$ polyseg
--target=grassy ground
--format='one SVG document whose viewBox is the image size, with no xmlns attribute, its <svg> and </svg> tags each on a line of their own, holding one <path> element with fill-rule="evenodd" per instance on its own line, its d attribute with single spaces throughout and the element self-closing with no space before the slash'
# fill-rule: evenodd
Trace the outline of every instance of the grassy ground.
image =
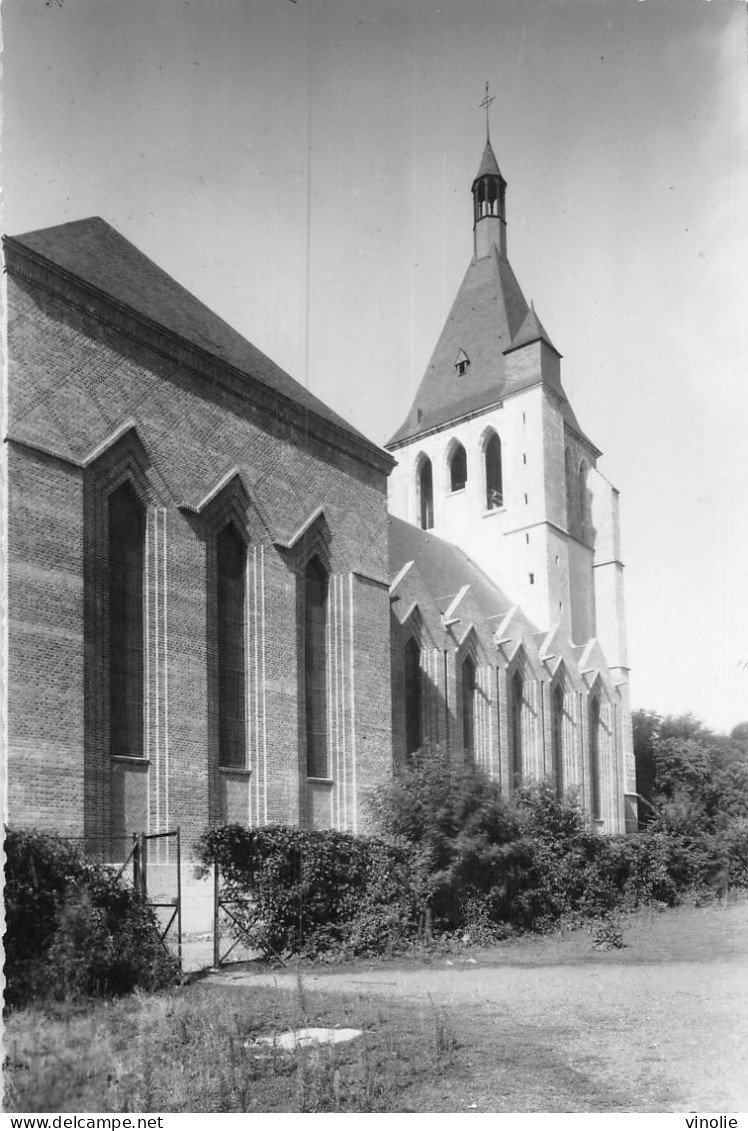
<svg viewBox="0 0 748 1131">
<path fill-rule="evenodd" d="M 569 1067 L 562 1055 L 554 1058 L 517 1025 L 509 1045 L 474 1019 L 456 1016 L 434 1003 L 415 1010 L 410 1002 L 380 1002 L 364 996 L 310 994 L 303 985 L 292 992 L 242 986 L 232 988 L 197 985 L 159 997 L 140 997 L 87 1009 L 61 1008 L 56 1014 L 29 1012 L 13 1018 L 6 1034 L 6 1110 L 30 1112 L 181 1112 L 458 1111 L 476 1106 L 486 1059 L 502 1066 L 502 1107 L 507 1110 L 626 1110 L 624 1098 L 596 1084 L 587 1073 Z M 252 1047 L 252 1038 L 306 1025 L 363 1028 L 363 1037 L 348 1044 L 292 1052 Z"/>
<path fill-rule="evenodd" d="M 671 1092 L 671 1068 L 683 1050 L 662 1044 L 669 1029 L 671 1041 L 692 1026 L 691 1016 L 705 1021 L 697 1036 L 706 1049 L 724 1018 L 705 1016 L 705 1003 L 715 1001 L 713 986 L 704 979 L 699 1002 L 683 991 L 699 987 L 700 972 L 723 980 L 726 971 L 739 970 L 745 950 L 746 909 L 696 909 L 637 917 L 624 923 L 624 950 L 600 952 L 588 931 L 514 941 L 497 948 L 405 964 L 365 964 L 328 974 L 313 970 L 266 985 L 239 971 L 220 981 L 211 978 L 160 996 L 138 996 L 117 1002 L 24 1011 L 10 1017 L 6 1031 L 5 1110 L 29 1112 L 228 1112 L 668 1111 L 684 1110 Z M 304 1025 L 362 1028 L 364 1036 L 348 1044 L 289 1053 L 251 1045 L 252 1039 Z M 694 1048 L 694 1063 L 704 1055 Z"/>
</svg>

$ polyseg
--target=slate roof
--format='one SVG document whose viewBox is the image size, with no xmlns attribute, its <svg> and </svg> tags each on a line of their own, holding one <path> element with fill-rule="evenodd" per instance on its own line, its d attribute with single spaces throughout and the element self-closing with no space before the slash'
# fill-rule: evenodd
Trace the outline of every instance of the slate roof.
<svg viewBox="0 0 748 1131">
<path fill-rule="evenodd" d="M 116 304 L 178 336 L 190 345 L 224 362 L 249 379 L 259 382 L 370 447 L 374 447 L 370 441 L 301 385 L 182 286 L 101 218 L 93 217 L 7 238 L 9 246 L 17 245 L 113 300 Z"/>
<path fill-rule="evenodd" d="M 477 180 L 486 175 L 492 175 L 501 176 L 501 174 L 498 163 L 489 139 L 487 139 L 480 166 L 475 178 Z"/>
<path fill-rule="evenodd" d="M 486 618 L 490 617 L 493 631 L 499 626 L 498 615 L 507 613 L 513 604 L 472 559 L 457 546 L 438 537 L 431 531 L 425 531 L 392 515 L 389 519 L 389 553 L 390 577 L 394 578 L 408 561 L 414 561 L 432 599 L 443 613 L 448 603 L 447 598 L 453 597 L 463 585 L 470 585 L 470 593 Z M 537 628 L 519 608 L 515 616 L 530 633 L 537 633 Z"/>
<path fill-rule="evenodd" d="M 545 341 L 548 346 L 560 357 L 560 353 L 553 344 L 548 334 L 537 315 L 532 303 L 530 309 L 520 329 L 508 348 L 503 352 L 509 353 L 516 349 L 539 340 Z"/>
<path fill-rule="evenodd" d="M 501 257 L 494 244 L 489 255 L 471 261 L 428 365 L 407 418 L 386 446 L 394 445 L 475 410 L 481 409 L 501 400 L 506 391 L 504 352 L 523 323 L 529 308 L 508 260 Z M 466 352 L 470 363 L 464 376 L 458 375 L 454 362 L 460 348 Z"/>
<path fill-rule="evenodd" d="M 506 377 L 505 354 L 541 339 L 561 357 L 533 308 L 529 307 L 508 259 L 502 256 L 494 243 L 488 255 L 471 260 L 407 417 L 385 446 L 390 449 L 461 417 L 489 408 L 511 394 L 534 384 L 536 380 L 531 374 L 521 380 Z M 559 383 L 554 380 L 554 389 L 562 396 L 562 415 L 572 429 L 586 439 Z M 455 362 L 461 350 L 470 361 L 463 375 L 458 372 Z"/>
</svg>

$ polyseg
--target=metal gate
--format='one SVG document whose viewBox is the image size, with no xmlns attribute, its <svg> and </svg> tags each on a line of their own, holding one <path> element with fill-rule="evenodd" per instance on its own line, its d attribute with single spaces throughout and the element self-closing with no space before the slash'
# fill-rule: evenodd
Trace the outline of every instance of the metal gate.
<svg viewBox="0 0 748 1131">
<path fill-rule="evenodd" d="M 181 968 L 182 960 L 182 910 L 180 829 L 153 834 L 133 833 L 131 849 L 118 873 L 123 878 L 131 878 L 134 890 L 154 911 L 159 923 L 161 940 L 177 957 Z"/>
<path fill-rule="evenodd" d="M 234 962 L 248 961 L 261 955 L 265 957 L 273 957 L 282 963 L 282 958 L 273 952 L 269 954 L 263 940 L 255 934 L 255 929 L 259 924 L 256 902 L 250 899 L 237 898 L 225 890 L 222 884 L 219 866 L 215 863 L 214 868 L 213 936 L 214 940 L 214 968 L 218 968 L 227 962 L 231 955 Z"/>
</svg>

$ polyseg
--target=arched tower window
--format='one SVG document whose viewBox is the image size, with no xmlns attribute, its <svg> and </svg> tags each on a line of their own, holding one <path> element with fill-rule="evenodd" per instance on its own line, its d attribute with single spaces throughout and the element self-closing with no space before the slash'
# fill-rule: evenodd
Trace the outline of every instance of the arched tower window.
<svg viewBox="0 0 748 1131">
<path fill-rule="evenodd" d="M 572 458 L 570 448 L 565 448 L 565 476 L 566 498 L 566 511 L 567 531 L 571 534 L 576 533 L 574 518 L 574 512 L 575 490 L 573 466 Z"/>
<path fill-rule="evenodd" d="M 462 709 L 464 758 L 467 763 L 474 764 L 475 760 L 475 709 L 476 687 L 476 666 L 472 657 L 468 655 L 465 659 L 462 666 Z"/>
<path fill-rule="evenodd" d="M 418 485 L 420 520 L 420 527 L 425 530 L 431 529 L 434 524 L 433 485 L 433 476 L 431 460 L 424 456 L 419 468 L 417 481 Z"/>
<path fill-rule="evenodd" d="M 305 573 L 304 662 L 307 774 L 311 777 L 324 778 L 328 776 L 327 696 L 327 621 L 328 575 L 318 557 L 313 557 L 307 566 Z"/>
<path fill-rule="evenodd" d="M 582 539 L 586 536 L 588 515 L 587 484 L 587 476 L 588 470 L 586 462 L 582 461 L 579 468 L 578 477 L 578 497 L 579 519 L 579 535 Z"/>
<path fill-rule="evenodd" d="M 553 691 L 552 704 L 552 730 L 553 779 L 556 795 L 559 800 L 563 798 L 565 786 L 563 768 L 563 737 L 564 715 L 564 692 L 563 687 L 559 682 Z"/>
<path fill-rule="evenodd" d="M 452 492 L 464 490 L 467 482 L 467 457 L 465 449 L 462 444 L 458 443 L 454 446 L 449 462 L 450 476 L 450 486 Z"/>
<path fill-rule="evenodd" d="M 499 508 L 503 505 L 503 489 L 502 456 L 501 442 L 499 437 L 496 433 L 492 433 L 485 446 L 484 454 L 485 466 L 486 496 L 486 506 L 488 510 Z"/>
<path fill-rule="evenodd" d="M 245 639 L 246 617 L 246 545 L 234 525 L 230 523 L 219 532 L 216 541 L 217 598 L 218 713 L 219 763 L 223 767 L 242 768 L 246 765 L 246 645 Z"/>
<path fill-rule="evenodd" d="M 144 699 L 143 658 L 144 644 L 144 609 L 145 510 L 130 483 L 126 482 L 110 495 L 108 503 L 108 564 L 110 754 L 134 757 L 143 757 L 144 717 L 143 705 Z"/>
<path fill-rule="evenodd" d="M 521 673 L 517 670 L 512 677 L 511 686 L 511 744 L 512 766 L 512 778 L 513 788 L 521 786 L 523 771 L 523 739 L 522 732 L 524 697 L 524 685 Z"/>
<path fill-rule="evenodd" d="M 596 694 L 589 700 L 589 755 L 590 771 L 591 813 L 593 820 L 599 820 L 602 816 L 600 758 L 600 701 Z"/>
<path fill-rule="evenodd" d="M 421 728 L 421 653 L 418 644 L 412 636 L 408 641 L 405 648 L 405 715 L 406 737 L 406 754 L 410 755 L 419 749 L 422 743 Z"/>
</svg>

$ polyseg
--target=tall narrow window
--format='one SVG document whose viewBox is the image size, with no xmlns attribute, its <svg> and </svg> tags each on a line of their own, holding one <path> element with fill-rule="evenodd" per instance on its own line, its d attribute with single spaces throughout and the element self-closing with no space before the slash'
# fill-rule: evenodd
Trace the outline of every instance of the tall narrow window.
<svg viewBox="0 0 748 1131">
<path fill-rule="evenodd" d="M 485 447 L 486 508 L 489 510 L 503 506 L 503 486 L 501 441 L 497 434 L 493 432 Z"/>
<path fill-rule="evenodd" d="M 463 490 L 465 488 L 467 480 L 467 458 L 465 449 L 461 444 L 457 444 L 454 449 L 450 461 L 450 484 L 452 492 Z"/>
<path fill-rule="evenodd" d="M 217 540 L 217 637 L 219 693 L 218 698 L 219 764 L 224 767 L 243 768 L 246 763 L 246 654 L 245 631 L 246 579 L 246 546 L 233 525 L 229 523 L 219 534 Z"/>
<path fill-rule="evenodd" d="M 432 463 L 428 458 L 424 458 L 419 469 L 418 479 L 420 510 L 420 525 L 422 529 L 427 530 L 432 528 L 434 524 L 433 489 Z"/>
<path fill-rule="evenodd" d="M 327 645 L 326 641 L 328 586 L 328 576 L 319 559 L 315 556 L 308 564 L 305 574 L 305 645 L 304 650 L 307 771 L 309 777 L 324 778 L 328 776 L 327 693 Z"/>
<path fill-rule="evenodd" d="M 471 656 L 467 656 L 462 666 L 462 705 L 463 727 L 463 745 L 465 762 L 472 764 L 475 762 L 475 708 L 476 686 L 476 665 Z"/>
<path fill-rule="evenodd" d="M 571 534 L 576 534 L 576 530 L 574 520 L 574 477 L 571 452 L 568 446 L 565 450 L 565 476 L 566 498 L 566 511 L 567 531 Z"/>
<path fill-rule="evenodd" d="M 554 690 L 552 703 L 553 741 L 553 778 L 556 795 L 559 800 L 563 798 L 564 790 L 563 757 L 564 694 L 562 684 L 557 684 Z"/>
<path fill-rule="evenodd" d="M 579 468 L 578 479 L 578 497 L 579 519 L 579 537 L 583 539 L 586 537 L 587 529 L 588 508 L 587 493 L 587 465 L 583 460 Z"/>
<path fill-rule="evenodd" d="M 524 690 L 522 677 L 519 671 L 516 671 L 511 682 L 511 718 L 512 740 L 512 780 L 514 788 L 521 786 L 523 770 L 523 745 L 522 726 L 523 720 Z"/>
<path fill-rule="evenodd" d="M 142 758 L 144 723 L 143 705 L 144 693 L 143 663 L 144 631 L 143 595 L 145 536 L 145 512 L 130 483 L 125 483 L 110 495 L 108 506 L 109 534 L 108 549 L 109 663 L 110 754 Z"/>
<path fill-rule="evenodd" d="M 590 768 L 591 812 L 593 820 L 599 820 L 602 816 L 600 770 L 599 758 L 600 734 L 600 705 L 599 700 L 596 695 L 589 702 L 589 746 Z"/>
<path fill-rule="evenodd" d="M 405 697 L 406 753 L 410 755 L 419 749 L 422 743 L 421 732 L 421 656 L 419 647 L 415 639 L 411 637 L 405 648 Z"/>
</svg>

